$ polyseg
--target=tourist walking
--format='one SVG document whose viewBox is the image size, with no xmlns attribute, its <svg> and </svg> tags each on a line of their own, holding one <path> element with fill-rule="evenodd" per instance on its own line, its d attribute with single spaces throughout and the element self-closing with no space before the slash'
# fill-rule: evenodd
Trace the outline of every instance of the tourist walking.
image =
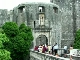
<svg viewBox="0 0 80 60">
<path fill-rule="evenodd" d="M 64 57 L 66 57 L 67 51 L 67 45 L 64 45 Z"/>
<path fill-rule="evenodd" d="M 38 51 L 38 46 L 35 46 L 34 51 Z"/>
<path fill-rule="evenodd" d="M 45 53 L 46 52 L 46 48 L 43 44 L 42 51 L 42 53 Z"/>
<path fill-rule="evenodd" d="M 45 48 L 46 48 L 46 52 L 48 52 L 48 45 L 46 45 Z"/>
<path fill-rule="evenodd" d="M 58 54 L 57 53 L 58 48 L 58 44 L 56 43 L 54 46 L 54 52 L 55 54 L 54 55 Z"/>
<path fill-rule="evenodd" d="M 54 53 L 54 44 L 52 47 L 52 56 Z"/>
<path fill-rule="evenodd" d="M 51 45 L 48 45 L 48 51 L 50 55 L 51 52 Z"/>
<path fill-rule="evenodd" d="M 39 52 L 42 53 L 42 45 L 40 45 L 38 49 Z"/>
<path fill-rule="evenodd" d="M 70 60 L 72 60 L 73 50 L 73 46 L 71 44 L 70 49 Z"/>
</svg>

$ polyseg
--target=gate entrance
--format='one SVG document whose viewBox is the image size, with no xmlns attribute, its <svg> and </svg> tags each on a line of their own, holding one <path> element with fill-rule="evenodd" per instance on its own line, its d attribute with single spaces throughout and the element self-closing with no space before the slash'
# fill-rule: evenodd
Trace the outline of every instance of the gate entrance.
<svg viewBox="0 0 80 60">
<path fill-rule="evenodd" d="M 36 46 L 43 45 L 45 44 L 48 45 L 48 38 L 44 35 L 39 35 L 36 40 Z"/>
</svg>

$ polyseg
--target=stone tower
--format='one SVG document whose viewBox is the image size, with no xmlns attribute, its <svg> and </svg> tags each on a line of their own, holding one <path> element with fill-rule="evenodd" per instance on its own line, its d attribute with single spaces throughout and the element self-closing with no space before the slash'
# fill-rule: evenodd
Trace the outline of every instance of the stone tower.
<svg viewBox="0 0 80 60">
<path fill-rule="evenodd" d="M 61 47 L 61 22 L 60 15 L 57 13 L 61 12 L 59 11 L 59 7 L 55 4 L 51 3 L 38 3 L 40 2 L 36 3 L 34 2 L 32 3 L 26 3 L 20 4 L 16 7 L 13 9 L 13 18 L 14 16 L 13 20 L 19 25 L 22 23 L 25 23 L 26 25 L 31 27 L 32 29 L 33 34 L 34 38 L 33 42 L 33 46 L 38 45 L 44 45 L 42 44 L 53 45 L 54 43 L 58 43 L 59 47 Z"/>
</svg>

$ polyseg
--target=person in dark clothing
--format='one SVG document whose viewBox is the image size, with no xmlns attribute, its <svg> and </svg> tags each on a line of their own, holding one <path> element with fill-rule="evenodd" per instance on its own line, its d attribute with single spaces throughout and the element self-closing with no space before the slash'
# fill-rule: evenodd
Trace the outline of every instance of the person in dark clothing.
<svg viewBox="0 0 80 60">
<path fill-rule="evenodd" d="M 38 46 L 35 46 L 34 50 L 37 51 L 38 51 Z"/>
<path fill-rule="evenodd" d="M 64 48 L 64 57 L 66 57 L 67 51 L 67 45 L 65 45 Z"/>
<path fill-rule="evenodd" d="M 54 52 L 54 44 L 52 47 L 52 56 Z"/>
<path fill-rule="evenodd" d="M 42 53 L 45 53 L 46 49 L 46 48 L 43 44 Z"/>
</svg>

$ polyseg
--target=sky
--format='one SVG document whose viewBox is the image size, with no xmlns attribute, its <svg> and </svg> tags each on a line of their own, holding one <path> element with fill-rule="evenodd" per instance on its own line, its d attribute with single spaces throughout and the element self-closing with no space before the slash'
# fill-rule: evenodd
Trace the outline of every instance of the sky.
<svg viewBox="0 0 80 60">
<path fill-rule="evenodd" d="M 22 3 L 29 2 L 50 2 L 50 0 L 1 0 L 0 3 L 0 9 L 6 9 L 10 10 Z"/>
</svg>

